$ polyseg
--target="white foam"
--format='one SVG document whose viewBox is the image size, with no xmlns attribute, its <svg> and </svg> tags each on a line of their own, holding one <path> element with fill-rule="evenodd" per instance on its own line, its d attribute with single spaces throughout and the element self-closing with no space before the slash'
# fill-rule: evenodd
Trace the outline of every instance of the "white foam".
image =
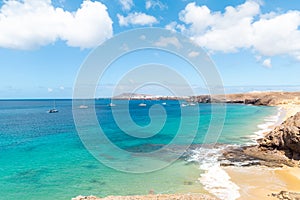
<svg viewBox="0 0 300 200">
<path fill-rule="evenodd" d="M 196 161 L 200 163 L 200 169 L 205 171 L 202 175 L 201 173 L 199 180 L 203 185 L 204 189 L 221 199 L 231 200 L 235 200 L 240 197 L 239 191 L 239 187 L 234 183 L 230 180 L 230 176 L 226 172 L 226 171 L 222 169 L 218 161 L 218 157 L 222 155 L 222 148 L 216 148 L 212 149 L 200 148 L 202 149 L 193 150 L 193 153 L 189 161 Z"/>
<path fill-rule="evenodd" d="M 282 114 L 282 109 L 280 108 L 278 108 L 278 112 L 274 115 L 269 116 L 264 119 L 264 123 L 262 124 L 257 125 L 257 126 L 259 130 L 253 133 L 255 134 L 249 137 L 252 139 L 253 143 L 248 143 L 251 144 L 257 144 L 257 139 L 263 138 L 265 133 L 269 132 L 271 131 L 273 126 L 278 125 L 276 124 L 281 123 L 280 119 Z"/>
</svg>

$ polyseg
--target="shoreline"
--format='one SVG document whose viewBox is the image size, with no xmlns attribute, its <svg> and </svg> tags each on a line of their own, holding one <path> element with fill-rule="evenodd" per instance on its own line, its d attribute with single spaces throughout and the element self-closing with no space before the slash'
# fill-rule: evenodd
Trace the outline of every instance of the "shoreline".
<svg viewBox="0 0 300 200">
<path fill-rule="evenodd" d="M 276 168 L 261 166 L 238 167 L 236 166 L 228 166 L 222 167 L 229 175 L 232 182 L 236 184 L 239 188 L 240 197 L 236 199 L 241 200 L 257 200 L 255 199 L 274 200 L 278 198 L 273 196 L 271 194 L 276 194 L 282 191 L 296 192 L 300 192 L 300 168 L 296 167 L 291 167 L 285 166 L 281 168 Z M 286 104 L 276 105 L 281 112 L 277 122 L 266 129 L 272 129 L 283 122 L 288 118 L 295 115 L 298 112 L 300 112 L 300 104 Z M 262 134 L 265 135 L 269 132 L 267 131 Z"/>
</svg>

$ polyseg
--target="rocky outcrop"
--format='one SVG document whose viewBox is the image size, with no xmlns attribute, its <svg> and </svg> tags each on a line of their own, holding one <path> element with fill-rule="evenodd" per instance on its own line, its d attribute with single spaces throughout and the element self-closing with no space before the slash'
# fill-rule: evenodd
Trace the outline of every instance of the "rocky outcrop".
<svg viewBox="0 0 300 200">
<path fill-rule="evenodd" d="M 278 126 L 269 133 L 263 138 L 259 140 L 258 141 L 261 148 L 273 149 L 280 150 L 284 151 L 287 157 L 291 159 L 298 160 L 300 160 L 300 112 L 297 113 L 297 114 L 289 118 L 279 126 Z"/>
<path fill-rule="evenodd" d="M 300 200 L 300 193 L 290 192 L 286 191 L 282 191 L 277 194 L 272 194 L 273 197 L 277 197 L 280 200 Z"/>
<path fill-rule="evenodd" d="M 220 161 L 222 166 L 235 165 L 243 166 L 260 165 L 264 165 L 270 167 L 281 167 L 285 165 L 293 167 L 300 167 L 300 111 L 297 114 L 289 118 L 280 125 L 276 127 L 263 138 L 258 140 L 258 145 L 249 146 L 243 147 L 236 147 L 228 148 L 224 151 L 223 156 Z"/>
<path fill-rule="evenodd" d="M 202 95 L 190 97 L 190 101 L 192 101 L 202 103 L 220 103 L 218 102 L 227 103 L 239 103 L 255 105 L 261 105 L 272 106 L 291 103 L 292 104 L 300 104 L 300 92 L 251 92 L 253 93 L 233 94 L 228 94 L 224 96 L 222 95 L 212 95 L 214 96 L 206 95 Z"/>
</svg>

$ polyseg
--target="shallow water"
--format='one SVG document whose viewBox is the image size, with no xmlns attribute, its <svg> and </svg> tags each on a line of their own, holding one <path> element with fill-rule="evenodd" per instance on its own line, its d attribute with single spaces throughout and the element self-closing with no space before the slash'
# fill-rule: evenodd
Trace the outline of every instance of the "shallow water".
<svg viewBox="0 0 300 200">
<path fill-rule="evenodd" d="M 203 191 L 203 187 L 198 179 L 202 171 L 197 163 L 180 159 L 165 169 L 150 173 L 132 174 L 122 172 L 106 167 L 93 157 L 84 147 L 76 131 L 73 119 L 71 100 L 59 100 L 55 102 L 60 113 L 49 114 L 45 111 L 53 107 L 53 100 L 20 100 L 18 101 L 0 101 L 0 198 L 9 199 L 67 199 L 79 195 L 96 195 L 100 196 L 115 195 L 147 194 L 151 189 L 158 193 L 195 192 Z M 168 144 L 176 135 L 181 118 L 180 109 L 188 109 L 185 116 L 188 120 L 195 117 L 193 106 L 180 108 L 180 103 L 175 101 L 167 101 L 166 109 L 167 117 L 165 125 L 159 134 L 147 139 L 136 139 L 127 135 L 117 126 L 112 117 L 111 110 L 108 106 L 109 100 L 96 100 L 95 105 L 98 119 L 108 138 L 121 148 L 131 152 L 154 151 L 162 145 Z M 239 105 L 227 105 L 226 121 L 221 136 L 217 142 L 231 144 L 245 144 L 253 141 L 250 136 L 260 129 L 256 125 L 264 123 L 264 118 L 277 113 L 277 109 L 270 107 L 263 107 Z M 210 104 L 199 104 L 200 113 L 200 121 L 193 144 L 198 144 L 202 143 L 211 118 L 211 109 Z M 139 101 L 131 101 L 130 106 L 130 115 L 138 125 L 146 126 L 152 121 L 149 117 L 149 105 L 145 108 L 138 107 Z M 193 130 L 189 130 L 190 126 L 186 123 L 185 134 L 180 143 L 185 144 L 187 138 L 192 137 Z M 147 105 L 157 104 L 161 105 L 163 101 L 146 101 Z M 120 105 L 125 102 L 119 101 L 120 110 L 118 114 L 122 115 L 123 111 Z M 153 118 L 161 118 L 154 113 Z M 92 103 L 86 100 L 86 104 Z"/>
</svg>

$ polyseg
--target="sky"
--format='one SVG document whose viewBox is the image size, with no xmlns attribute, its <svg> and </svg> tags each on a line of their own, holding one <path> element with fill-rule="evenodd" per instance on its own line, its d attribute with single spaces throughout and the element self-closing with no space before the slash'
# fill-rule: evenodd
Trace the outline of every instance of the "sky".
<svg viewBox="0 0 300 200">
<path fill-rule="evenodd" d="M 214 0 L 89 0 L 0 0 L 0 99 L 23 98 L 72 98 L 73 86 L 80 68 L 90 53 L 99 45 L 124 32 L 138 28 L 157 27 L 177 32 L 189 38 L 209 55 L 219 72 L 227 92 L 246 92 L 256 90 L 300 90 L 300 75 L 300 5 L 299 0 L 228 0 L 224 1 Z M 108 96 L 110 92 L 100 87 L 97 96 Z M 119 73 L 121 68 L 115 67 L 111 74 Z M 140 59 L 150 52 L 146 51 L 141 55 L 135 54 Z M 173 62 L 174 68 L 179 68 L 178 63 Z M 106 84 L 115 84 L 111 78 Z M 157 93 L 148 88 L 148 93 Z M 124 65 L 131 63 L 124 61 Z"/>
</svg>

